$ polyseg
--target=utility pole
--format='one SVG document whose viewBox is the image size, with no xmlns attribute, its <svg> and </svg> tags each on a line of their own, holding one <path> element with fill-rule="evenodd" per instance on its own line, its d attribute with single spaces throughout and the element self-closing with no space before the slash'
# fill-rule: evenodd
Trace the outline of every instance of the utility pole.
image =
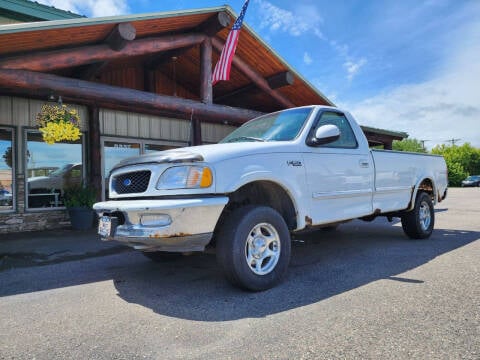
<svg viewBox="0 0 480 360">
<path fill-rule="evenodd" d="M 453 145 L 451 146 L 455 146 L 455 143 L 461 140 L 460 138 L 457 139 L 453 138 L 452 139 L 446 140 L 445 141 L 445 142 L 449 142 Z"/>
<path fill-rule="evenodd" d="M 426 150 L 425 146 L 425 142 L 430 141 L 431 140 L 419 140 L 422 144 L 422 145 L 423 150 Z"/>
</svg>

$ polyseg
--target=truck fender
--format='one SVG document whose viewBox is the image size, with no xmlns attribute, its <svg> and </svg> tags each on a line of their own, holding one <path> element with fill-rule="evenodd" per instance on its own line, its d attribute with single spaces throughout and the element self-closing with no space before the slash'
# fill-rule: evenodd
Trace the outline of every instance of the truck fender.
<svg viewBox="0 0 480 360">
<path fill-rule="evenodd" d="M 436 186 L 435 183 L 432 178 L 428 177 L 421 177 L 419 181 L 414 185 L 410 202 L 407 211 L 413 210 L 414 208 L 416 196 L 417 196 L 418 192 L 423 184 L 429 181 L 432 187 L 431 191 L 432 199 L 434 206 L 437 202 L 436 190 Z"/>
<path fill-rule="evenodd" d="M 234 182 L 231 183 L 227 188 L 227 194 L 232 193 L 236 191 L 244 186 L 255 182 L 266 181 L 271 182 L 277 185 L 282 188 L 290 199 L 296 212 L 297 229 L 302 229 L 306 226 L 305 219 L 305 214 L 302 213 L 301 206 L 300 208 L 297 199 L 301 199 L 301 194 L 294 191 L 294 187 L 293 184 L 287 184 L 280 178 L 270 171 L 264 170 L 257 170 L 259 171 L 250 172 L 243 175 Z"/>
</svg>

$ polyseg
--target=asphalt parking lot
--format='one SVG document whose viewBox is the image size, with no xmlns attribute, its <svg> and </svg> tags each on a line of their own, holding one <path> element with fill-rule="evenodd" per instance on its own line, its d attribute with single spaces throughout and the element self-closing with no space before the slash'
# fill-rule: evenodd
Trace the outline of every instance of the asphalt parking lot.
<svg viewBox="0 0 480 360">
<path fill-rule="evenodd" d="M 371 223 L 356 221 L 343 225 L 333 232 L 317 232 L 295 238 L 289 275 L 279 287 L 260 293 L 244 292 L 230 286 L 218 271 L 213 254 L 199 254 L 160 264 L 154 263 L 135 251 L 107 251 L 89 256 L 70 257 L 36 265 L 25 263 L 21 267 L 11 266 L 0 272 L 0 359 L 113 359 L 390 359 L 480 359 L 480 188 L 450 189 L 448 199 L 436 207 L 436 227 L 431 239 L 419 241 L 407 240 L 399 223 L 378 219 Z"/>
</svg>

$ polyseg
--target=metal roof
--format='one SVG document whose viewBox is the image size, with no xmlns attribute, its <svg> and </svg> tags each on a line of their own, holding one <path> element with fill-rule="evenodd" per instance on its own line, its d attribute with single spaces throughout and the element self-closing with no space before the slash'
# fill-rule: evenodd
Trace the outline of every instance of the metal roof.
<svg viewBox="0 0 480 360">
<path fill-rule="evenodd" d="M 72 12 L 59 9 L 49 6 L 26 0 L 0 0 L 0 15 L 4 10 L 14 17 L 22 19 L 26 16 L 40 20 L 50 20 L 67 19 L 83 17 L 83 16 Z"/>
<path fill-rule="evenodd" d="M 368 132 L 381 135 L 385 135 L 389 137 L 391 137 L 396 140 L 400 140 L 406 138 L 408 138 L 408 133 L 404 132 L 388 130 L 365 126 L 361 125 L 361 127 L 364 132 Z"/>
</svg>

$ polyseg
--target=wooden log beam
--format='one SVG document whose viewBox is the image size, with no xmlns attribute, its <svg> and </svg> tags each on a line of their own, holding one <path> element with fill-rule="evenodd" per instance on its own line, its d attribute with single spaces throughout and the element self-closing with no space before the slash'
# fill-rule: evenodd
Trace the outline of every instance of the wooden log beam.
<svg viewBox="0 0 480 360">
<path fill-rule="evenodd" d="M 186 35 L 176 35 L 139 39 L 126 44 L 124 48 L 118 51 L 110 49 L 109 45 L 105 44 L 86 46 L 70 49 L 42 52 L 9 58 L 0 61 L 0 68 L 7 69 L 29 70 L 41 72 L 45 72 L 53 70 L 73 67 L 81 65 L 117 59 L 126 57 L 157 53 L 169 50 L 191 46 L 203 42 L 207 37 L 203 34 L 190 34 Z"/>
<path fill-rule="evenodd" d="M 271 88 L 272 89 L 276 89 L 285 86 L 294 84 L 294 77 L 292 73 L 288 71 L 284 71 L 266 78 L 266 80 Z M 250 84 L 223 95 L 216 97 L 215 100 L 218 104 L 223 101 L 228 102 L 230 99 L 237 98 L 249 92 L 251 93 L 255 93 L 258 91 L 258 87 L 254 84 Z"/>
<path fill-rule="evenodd" d="M 200 79 L 200 97 L 201 101 L 207 104 L 211 104 L 213 100 L 212 85 L 212 44 L 210 38 L 207 38 L 201 45 Z"/>
<path fill-rule="evenodd" d="M 135 40 L 136 34 L 136 30 L 134 26 L 130 23 L 120 23 L 114 27 L 114 28 L 110 33 L 105 40 L 105 44 L 106 42 L 113 51 L 119 51 L 125 47 L 129 41 Z"/>
<path fill-rule="evenodd" d="M 207 20 L 195 28 L 192 32 L 199 33 L 204 33 L 207 37 L 211 37 L 223 29 L 229 26 L 231 20 L 229 15 L 225 12 L 219 12 L 211 17 Z M 192 47 L 187 47 L 180 49 L 176 49 L 159 55 L 149 61 L 145 63 L 145 67 L 155 69 L 159 66 L 168 61 L 173 57 L 179 57 L 189 50 Z"/>
<path fill-rule="evenodd" d="M 259 73 L 252 68 L 244 61 L 237 56 L 233 56 L 232 64 L 236 67 L 250 79 L 252 80 L 254 84 L 277 101 L 281 105 L 287 108 L 295 107 L 295 104 L 293 103 L 284 96 L 277 91 L 272 89 L 269 85 L 266 79 L 262 77 Z M 221 41 L 215 38 L 212 38 L 212 44 L 217 50 L 217 51 L 221 52 L 224 45 Z"/>
<path fill-rule="evenodd" d="M 196 30 L 199 32 L 205 33 L 208 37 L 212 37 L 216 35 L 220 31 L 226 27 L 230 25 L 231 20 L 229 15 L 225 12 L 219 12 L 214 15 L 204 22 L 198 26 Z"/>
<path fill-rule="evenodd" d="M 82 99 L 84 101 L 96 101 L 103 104 L 109 104 L 117 108 L 127 108 L 135 113 L 139 109 L 147 109 L 151 111 L 166 112 L 179 115 L 178 117 L 189 118 L 192 112 L 200 119 L 212 122 L 225 121 L 235 124 L 240 124 L 262 114 L 251 110 L 213 104 L 206 104 L 197 101 L 169 96 L 154 94 L 142 91 L 96 83 L 54 75 L 23 70 L 0 69 L 0 88 L 13 89 L 22 89 L 26 92 L 33 93 L 43 93 L 47 94 L 52 91 L 66 98 Z"/>
<path fill-rule="evenodd" d="M 272 89 L 276 89 L 280 88 L 284 86 L 291 85 L 294 83 L 294 75 L 289 71 L 285 71 L 273 75 L 269 77 L 266 79 L 269 85 Z"/>
<path fill-rule="evenodd" d="M 136 35 L 136 30 L 134 26 L 130 23 L 121 23 L 116 25 L 109 35 L 105 38 L 104 43 L 108 44 L 112 50 L 119 51 L 125 47 L 127 43 L 134 40 Z M 108 65 L 108 61 L 100 61 L 102 62 L 97 62 L 85 67 L 86 68 L 76 73 L 74 77 L 86 80 L 91 80 L 98 76 L 99 73 Z"/>
</svg>

